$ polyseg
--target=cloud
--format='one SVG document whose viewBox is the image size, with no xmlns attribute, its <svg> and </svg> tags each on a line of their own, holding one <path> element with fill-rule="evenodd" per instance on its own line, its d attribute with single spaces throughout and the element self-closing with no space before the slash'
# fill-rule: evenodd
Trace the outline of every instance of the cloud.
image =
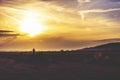
<svg viewBox="0 0 120 80">
<path fill-rule="evenodd" d="M 2 32 L 13 32 L 15 31 L 5 30 L 0 30 L 0 34 Z"/>
<path fill-rule="evenodd" d="M 91 2 L 91 0 L 77 0 L 79 3 L 84 2 Z"/>
<path fill-rule="evenodd" d="M 12 33 L 15 31 L 7 30 L 0 30 L 0 37 L 11 37 L 16 36 L 20 36 L 20 34 Z"/>
<path fill-rule="evenodd" d="M 10 37 L 15 36 L 19 36 L 19 34 L 0 34 L 0 37 Z"/>
<path fill-rule="evenodd" d="M 120 0 L 109 0 L 112 2 L 120 2 Z"/>
<path fill-rule="evenodd" d="M 84 20 L 85 18 L 85 14 L 92 13 L 102 13 L 115 11 L 119 11 L 120 9 L 120 8 L 115 8 L 113 9 L 97 9 L 89 10 L 85 10 L 79 11 L 80 16 L 81 14 L 81 19 Z"/>
</svg>

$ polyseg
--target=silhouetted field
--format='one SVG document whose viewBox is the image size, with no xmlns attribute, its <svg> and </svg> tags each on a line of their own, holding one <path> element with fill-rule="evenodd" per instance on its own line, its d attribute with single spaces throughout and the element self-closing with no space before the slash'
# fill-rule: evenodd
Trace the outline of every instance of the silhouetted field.
<svg viewBox="0 0 120 80">
<path fill-rule="evenodd" d="M 1 52 L 0 55 L 0 79 L 3 80 L 81 80 L 79 79 L 85 80 L 89 80 L 93 79 L 98 80 L 106 80 L 118 78 L 120 79 L 120 55 L 118 51 L 116 52 L 106 52 L 86 51 L 64 51 L 57 51 L 55 52 L 37 52 L 34 54 L 31 52 Z"/>
<path fill-rule="evenodd" d="M 120 50 L 118 44 L 109 44 L 109 46 L 107 45 L 95 47 L 93 48 L 89 48 L 81 50 L 63 51 L 65 50 L 57 51 L 35 52 L 35 48 L 33 52 L 0 52 L 0 80 L 117 80 L 115 79 L 119 80 L 120 78 Z"/>
</svg>

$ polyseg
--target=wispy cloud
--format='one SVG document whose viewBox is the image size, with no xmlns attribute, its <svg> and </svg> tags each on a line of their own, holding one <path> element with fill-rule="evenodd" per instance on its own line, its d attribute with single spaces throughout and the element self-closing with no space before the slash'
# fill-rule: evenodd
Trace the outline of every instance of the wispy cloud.
<svg viewBox="0 0 120 80">
<path fill-rule="evenodd" d="M 3 32 L 1 33 L 6 32 L 14 32 L 10 30 L 0 30 L 0 33 Z"/>
<path fill-rule="evenodd" d="M 19 36 L 19 34 L 0 34 L 0 37 L 10 37 L 15 36 Z"/>
<path fill-rule="evenodd" d="M 111 0 L 109 1 L 116 2 L 120 2 L 120 0 Z"/>
<path fill-rule="evenodd" d="M 11 37 L 16 36 L 20 36 L 20 34 L 17 34 L 13 32 L 15 31 L 7 30 L 0 30 L 0 37 Z"/>
<path fill-rule="evenodd" d="M 79 11 L 80 16 L 81 14 L 81 19 L 84 20 L 85 19 L 85 15 L 91 13 L 102 13 L 114 11 L 119 11 L 120 9 L 120 8 L 115 8 L 113 9 L 97 9 L 89 10 L 85 10 Z"/>
<path fill-rule="evenodd" d="M 91 0 L 76 0 L 81 3 L 82 2 L 91 2 Z"/>
</svg>

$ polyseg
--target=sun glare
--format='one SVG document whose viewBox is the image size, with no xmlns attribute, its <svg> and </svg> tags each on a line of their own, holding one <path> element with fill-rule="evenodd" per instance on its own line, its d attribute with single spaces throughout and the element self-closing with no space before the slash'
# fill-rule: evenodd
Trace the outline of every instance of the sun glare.
<svg viewBox="0 0 120 80">
<path fill-rule="evenodd" d="M 31 12 L 30 11 L 22 22 L 21 24 L 21 28 L 20 26 L 22 32 L 26 33 L 31 36 L 34 36 L 43 32 L 44 30 L 44 25 L 43 27 L 42 23 L 38 22 L 37 18 L 35 14 L 36 13 Z"/>
</svg>

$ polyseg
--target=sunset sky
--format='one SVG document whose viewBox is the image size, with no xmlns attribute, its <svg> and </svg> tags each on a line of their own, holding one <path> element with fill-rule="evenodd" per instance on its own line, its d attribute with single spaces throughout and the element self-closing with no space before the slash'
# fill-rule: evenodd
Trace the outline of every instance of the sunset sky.
<svg viewBox="0 0 120 80">
<path fill-rule="evenodd" d="M 120 38 L 120 0 L 0 0 L 0 50 L 32 50 L 30 49 L 35 48 L 38 50 L 52 50 L 71 49 L 78 49 L 82 47 L 85 47 L 88 41 L 107 39 Z M 84 42 L 85 44 L 82 43 Z"/>
</svg>

